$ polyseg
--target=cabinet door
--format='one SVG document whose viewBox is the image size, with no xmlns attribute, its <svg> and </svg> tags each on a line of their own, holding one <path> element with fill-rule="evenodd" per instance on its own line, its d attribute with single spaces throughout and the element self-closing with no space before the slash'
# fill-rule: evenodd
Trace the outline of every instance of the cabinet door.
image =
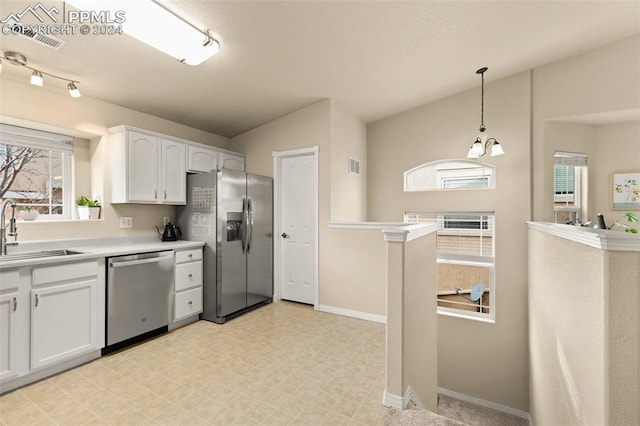
<svg viewBox="0 0 640 426">
<path fill-rule="evenodd" d="M 17 338 L 17 326 L 18 292 L 0 295 L 0 382 L 13 377 L 17 375 L 17 359 L 18 355 Z M 25 309 L 21 305 L 20 309 Z"/>
<path fill-rule="evenodd" d="M 128 199 L 132 202 L 158 202 L 160 197 L 159 190 L 159 146 L 160 142 L 158 138 L 134 131 L 128 133 Z"/>
<path fill-rule="evenodd" d="M 213 150 L 190 145 L 188 147 L 188 152 L 187 171 L 197 173 L 206 173 L 217 169 L 217 152 Z"/>
<path fill-rule="evenodd" d="M 160 201 L 167 204 L 186 204 L 186 146 L 184 143 L 167 140 L 162 140 L 160 175 L 162 190 Z"/>
<path fill-rule="evenodd" d="M 93 278 L 75 282 L 32 290 L 31 304 L 31 368 L 35 369 L 68 359 L 99 348 L 97 336 L 98 318 L 97 280 Z"/>
<path fill-rule="evenodd" d="M 243 171 L 245 170 L 245 159 L 244 157 L 222 152 L 224 153 L 219 153 L 219 169 L 227 169 Z"/>
</svg>

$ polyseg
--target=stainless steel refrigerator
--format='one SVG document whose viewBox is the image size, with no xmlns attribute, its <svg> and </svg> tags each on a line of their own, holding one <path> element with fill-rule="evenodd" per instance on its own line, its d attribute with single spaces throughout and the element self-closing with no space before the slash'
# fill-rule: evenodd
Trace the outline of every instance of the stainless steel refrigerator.
<svg viewBox="0 0 640 426">
<path fill-rule="evenodd" d="M 205 242 L 203 266 L 204 270 L 203 319 L 220 323 L 253 308 L 272 301 L 273 291 L 273 178 L 231 170 L 223 170 L 204 174 L 189 174 L 187 180 L 187 205 L 178 209 L 178 223 L 183 239 Z"/>
</svg>

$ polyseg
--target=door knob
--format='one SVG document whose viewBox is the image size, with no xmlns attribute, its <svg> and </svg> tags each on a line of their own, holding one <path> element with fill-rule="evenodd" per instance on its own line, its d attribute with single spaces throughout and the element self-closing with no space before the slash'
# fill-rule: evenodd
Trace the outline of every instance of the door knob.
<svg viewBox="0 0 640 426">
<path fill-rule="evenodd" d="M 287 239 L 285 238 L 289 238 L 289 235 L 288 234 L 283 232 L 281 235 L 281 237 Z"/>
</svg>

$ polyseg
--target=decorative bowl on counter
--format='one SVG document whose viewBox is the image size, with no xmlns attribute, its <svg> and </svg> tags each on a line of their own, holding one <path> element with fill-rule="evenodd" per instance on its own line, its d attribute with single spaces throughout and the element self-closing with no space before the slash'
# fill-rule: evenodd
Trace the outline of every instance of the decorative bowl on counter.
<svg viewBox="0 0 640 426">
<path fill-rule="evenodd" d="M 36 210 L 32 209 L 30 210 L 20 210 L 19 214 L 21 219 L 25 220 L 26 221 L 32 221 L 36 220 L 40 213 Z"/>
</svg>

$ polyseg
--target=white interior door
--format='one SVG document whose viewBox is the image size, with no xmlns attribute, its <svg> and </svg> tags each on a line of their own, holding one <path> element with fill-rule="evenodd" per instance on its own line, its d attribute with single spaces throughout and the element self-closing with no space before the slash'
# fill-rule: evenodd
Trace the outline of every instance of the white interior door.
<svg viewBox="0 0 640 426">
<path fill-rule="evenodd" d="M 293 301 L 317 305 L 317 151 L 308 153 L 283 157 L 279 158 L 278 200 L 278 225 L 279 254 L 278 277 L 280 293 L 280 298 Z"/>
</svg>

